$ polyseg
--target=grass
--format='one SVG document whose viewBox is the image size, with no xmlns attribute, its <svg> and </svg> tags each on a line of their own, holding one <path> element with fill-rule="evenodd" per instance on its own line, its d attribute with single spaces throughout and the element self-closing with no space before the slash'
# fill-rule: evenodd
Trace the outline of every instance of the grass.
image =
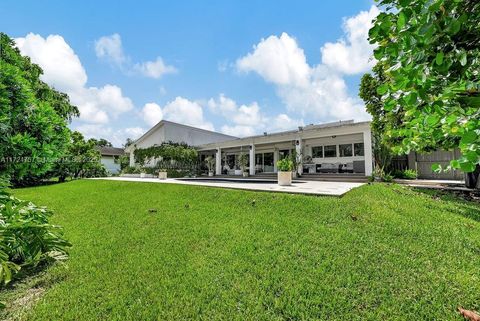
<svg viewBox="0 0 480 321">
<path fill-rule="evenodd" d="M 16 190 L 16 196 L 49 206 L 56 212 L 53 221 L 63 226 L 67 237 L 74 245 L 67 265 L 58 265 L 47 269 L 48 280 L 39 284 L 44 293 L 26 309 L 16 309 L 18 302 L 29 301 L 28 289 L 38 287 L 34 281 L 21 282 L 11 289 L 0 293 L 0 300 L 7 300 L 9 317 L 28 320 L 287 320 L 463 320 L 456 312 L 457 306 L 480 311 L 480 210 L 479 205 L 449 198 L 443 199 L 396 185 L 372 184 L 356 189 L 341 198 L 251 192 L 181 185 L 84 180 L 61 184 Z"/>
</svg>

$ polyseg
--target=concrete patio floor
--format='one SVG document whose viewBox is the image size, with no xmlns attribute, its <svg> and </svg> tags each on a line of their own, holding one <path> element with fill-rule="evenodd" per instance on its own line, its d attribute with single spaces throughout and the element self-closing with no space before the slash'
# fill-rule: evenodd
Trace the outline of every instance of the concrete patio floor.
<svg viewBox="0 0 480 321">
<path fill-rule="evenodd" d="M 92 178 L 97 179 L 121 181 L 159 183 L 168 184 L 196 185 L 201 186 L 213 187 L 259 191 L 290 193 L 316 195 L 340 196 L 354 188 L 364 185 L 364 183 L 340 182 L 314 181 L 307 181 L 297 180 L 290 186 L 280 186 L 274 182 L 265 182 L 265 180 L 259 180 L 255 183 L 255 179 L 251 179 L 246 182 L 240 182 L 236 180 L 209 181 L 208 179 L 202 178 L 198 180 L 190 180 L 170 179 L 162 180 L 155 178 L 114 177 L 106 177 L 102 178 Z"/>
</svg>

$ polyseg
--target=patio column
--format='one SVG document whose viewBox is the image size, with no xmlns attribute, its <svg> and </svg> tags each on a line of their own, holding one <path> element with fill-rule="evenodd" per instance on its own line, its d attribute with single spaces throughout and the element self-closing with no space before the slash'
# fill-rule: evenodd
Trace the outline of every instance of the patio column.
<svg viewBox="0 0 480 321">
<path fill-rule="evenodd" d="M 222 172 L 221 160 L 222 162 L 221 155 L 221 148 L 217 148 L 216 154 L 215 171 L 216 175 L 220 175 L 222 174 L 221 170 Z"/>
<path fill-rule="evenodd" d="M 297 159 L 299 162 L 299 164 L 296 170 L 299 175 L 301 175 L 303 172 L 303 152 L 302 154 L 303 146 L 303 140 L 300 138 L 299 137 L 296 141 L 296 146 Z M 297 143 L 298 141 L 298 145 Z"/>
<path fill-rule="evenodd" d="M 275 173 L 278 172 L 277 163 L 279 159 L 279 152 L 278 148 L 275 148 L 274 151 L 274 171 Z"/>
<path fill-rule="evenodd" d="M 131 167 L 135 166 L 134 148 L 132 148 L 129 155 L 129 166 L 133 166 Z"/>
<path fill-rule="evenodd" d="M 249 174 L 253 176 L 254 174 L 255 176 L 255 146 L 253 143 L 251 146 L 250 144 L 249 157 Z"/>
<path fill-rule="evenodd" d="M 372 141 L 371 132 L 372 131 L 368 130 L 363 132 L 364 145 L 365 169 L 365 175 L 367 176 L 371 176 L 373 172 L 373 160 Z"/>
</svg>

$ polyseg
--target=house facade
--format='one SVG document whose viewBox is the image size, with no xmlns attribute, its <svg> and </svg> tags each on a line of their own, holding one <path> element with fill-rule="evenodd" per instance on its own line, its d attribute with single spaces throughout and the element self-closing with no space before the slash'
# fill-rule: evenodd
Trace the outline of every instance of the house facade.
<svg viewBox="0 0 480 321">
<path fill-rule="evenodd" d="M 300 174 L 344 173 L 366 176 L 371 175 L 373 171 L 372 144 L 370 122 L 355 122 L 350 120 L 318 125 L 308 125 L 295 130 L 234 139 L 216 143 L 203 144 L 198 146 L 199 153 L 204 154 L 214 155 L 216 159 L 215 175 L 239 175 L 238 161 L 241 154 L 248 154 L 248 171 L 250 175 L 256 175 L 260 173 L 277 173 L 277 161 L 289 155 L 294 151 L 301 161 L 297 169 Z"/>
<path fill-rule="evenodd" d="M 109 173 L 114 174 L 118 174 L 121 170 L 120 166 L 119 157 L 124 154 L 124 150 L 121 148 L 102 146 L 104 147 L 99 147 L 97 148 L 99 151 L 101 155 L 101 163 Z"/>
<path fill-rule="evenodd" d="M 131 145 L 124 150 L 130 154 L 130 166 L 135 166 L 134 152 L 135 148 L 145 148 L 168 142 L 184 143 L 196 147 L 202 160 L 212 155 L 215 159 L 215 175 L 243 175 L 239 160 L 243 154 L 248 159 L 246 169 L 250 176 L 277 172 L 277 161 L 295 152 L 300 162 L 297 171 L 301 174 L 337 174 L 357 176 L 371 176 L 374 169 L 373 146 L 370 122 L 356 122 L 351 120 L 322 124 L 302 126 L 294 130 L 272 133 L 240 138 L 168 121 L 161 121 Z M 403 170 L 408 168 L 417 170 L 419 178 L 448 179 L 463 179 L 463 172 L 457 171 L 434 173 L 431 169 L 431 165 L 435 163 L 446 165 L 452 159 L 459 158 L 459 151 L 438 151 L 427 154 L 413 153 L 397 157 L 392 161 L 393 169 Z"/>
<path fill-rule="evenodd" d="M 156 145 L 160 145 L 165 142 L 185 143 L 191 146 L 200 146 L 209 143 L 217 143 L 228 140 L 237 139 L 236 137 L 198 128 L 164 120 L 163 119 L 133 143 L 125 149 L 125 152 L 130 154 L 130 167 L 135 165 L 134 153 L 135 149 L 150 147 Z"/>
</svg>

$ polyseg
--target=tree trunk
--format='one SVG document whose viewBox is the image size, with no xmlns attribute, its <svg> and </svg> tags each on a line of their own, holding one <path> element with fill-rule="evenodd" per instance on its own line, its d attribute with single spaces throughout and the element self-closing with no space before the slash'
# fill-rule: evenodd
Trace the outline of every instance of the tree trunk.
<svg viewBox="0 0 480 321">
<path fill-rule="evenodd" d="M 480 164 L 477 164 L 475 169 L 474 171 L 469 173 L 465 173 L 465 186 L 468 188 L 475 189 L 473 188 L 480 189 Z"/>
</svg>

